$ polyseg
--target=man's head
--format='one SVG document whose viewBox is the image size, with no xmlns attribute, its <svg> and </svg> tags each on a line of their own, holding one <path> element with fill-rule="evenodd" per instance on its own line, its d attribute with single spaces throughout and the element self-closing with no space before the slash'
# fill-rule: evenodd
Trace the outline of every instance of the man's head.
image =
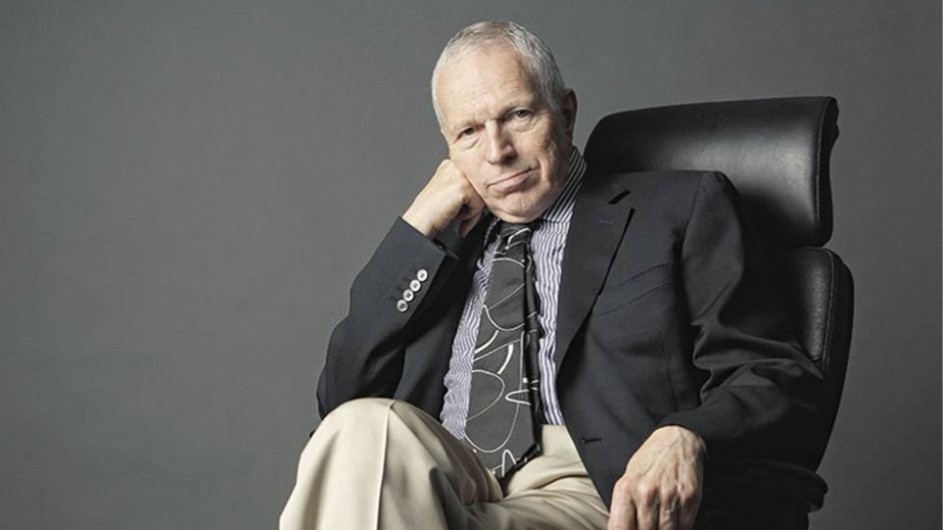
<svg viewBox="0 0 943 530">
<path fill-rule="evenodd" d="M 550 51 L 537 37 L 522 27 L 510 22 L 482 22 L 461 30 L 448 42 L 437 63 L 432 78 L 433 102 L 443 135 L 448 145 L 450 158 L 466 176 L 492 213 L 505 221 L 528 222 L 538 217 L 559 195 L 565 180 L 576 112 L 576 98 L 572 90 L 564 88 L 562 78 Z"/>
</svg>

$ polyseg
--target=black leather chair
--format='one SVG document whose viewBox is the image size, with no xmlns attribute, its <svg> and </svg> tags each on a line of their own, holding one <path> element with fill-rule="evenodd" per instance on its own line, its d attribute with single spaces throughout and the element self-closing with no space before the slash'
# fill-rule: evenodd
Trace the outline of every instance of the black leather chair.
<svg viewBox="0 0 943 530">
<path fill-rule="evenodd" d="M 832 147 L 838 135 L 836 99 L 828 97 L 801 97 L 679 105 L 622 112 L 604 117 L 594 129 L 584 151 L 589 164 L 619 171 L 679 169 L 716 170 L 725 173 L 738 190 L 757 229 L 776 253 L 784 299 L 788 302 L 800 340 L 824 375 L 826 389 L 821 405 L 821 439 L 816 441 L 815 468 L 820 464 L 837 413 L 847 365 L 852 327 L 853 285 L 851 273 L 837 254 L 822 246 L 831 238 L 832 220 L 829 162 Z M 823 483 L 820 495 L 802 499 L 809 511 L 820 508 L 825 491 Z"/>
</svg>

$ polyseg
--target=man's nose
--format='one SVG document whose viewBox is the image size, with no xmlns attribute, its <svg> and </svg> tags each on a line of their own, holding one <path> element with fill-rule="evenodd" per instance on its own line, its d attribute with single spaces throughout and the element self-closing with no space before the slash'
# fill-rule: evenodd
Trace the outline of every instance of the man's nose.
<svg viewBox="0 0 943 530">
<path fill-rule="evenodd" d="M 486 123 L 485 128 L 487 145 L 486 147 L 487 151 L 486 156 L 488 162 L 492 164 L 500 164 L 512 158 L 516 155 L 512 139 L 502 126 L 494 121 Z"/>
</svg>

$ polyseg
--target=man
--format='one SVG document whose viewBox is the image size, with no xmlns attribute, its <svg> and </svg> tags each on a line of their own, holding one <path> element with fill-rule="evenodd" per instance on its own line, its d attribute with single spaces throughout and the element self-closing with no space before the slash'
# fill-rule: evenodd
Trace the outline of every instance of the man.
<svg viewBox="0 0 943 530">
<path fill-rule="evenodd" d="M 722 175 L 690 172 L 611 175 L 587 166 L 571 143 L 577 108 L 575 93 L 565 88 L 550 51 L 530 32 L 511 22 L 473 24 L 448 42 L 432 75 L 433 102 L 450 154 L 380 245 L 351 288 L 350 313 L 334 331 L 317 391 L 323 422 L 302 454 L 297 484 L 282 516 L 282 528 L 607 528 L 613 529 L 804 528 L 806 514 L 784 490 L 816 479 L 802 468 L 814 427 L 813 405 L 820 377 L 797 343 L 775 300 L 764 262 L 738 208 L 734 191 Z M 512 326 L 496 314 L 508 304 L 521 319 Z"/>
</svg>

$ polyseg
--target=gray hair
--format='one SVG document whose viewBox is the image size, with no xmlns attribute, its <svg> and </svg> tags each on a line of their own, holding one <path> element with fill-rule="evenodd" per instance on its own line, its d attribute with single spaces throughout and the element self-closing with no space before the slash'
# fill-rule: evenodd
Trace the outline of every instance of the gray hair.
<svg viewBox="0 0 943 530">
<path fill-rule="evenodd" d="M 533 33 L 522 26 L 510 21 L 485 21 L 473 24 L 457 32 L 446 44 L 437 61 L 431 77 L 431 88 L 433 107 L 441 127 L 442 117 L 437 98 L 437 81 L 440 70 L 456 58 L 468 51 L 492 45 L 506 45 L 516 52 L 523 64 L 528 68 L 530 77 L 543 101 L 555 113 L 560 113 L 565 92 L 565 87 L 562 76 L 550 49 Z"/>
</svg>

